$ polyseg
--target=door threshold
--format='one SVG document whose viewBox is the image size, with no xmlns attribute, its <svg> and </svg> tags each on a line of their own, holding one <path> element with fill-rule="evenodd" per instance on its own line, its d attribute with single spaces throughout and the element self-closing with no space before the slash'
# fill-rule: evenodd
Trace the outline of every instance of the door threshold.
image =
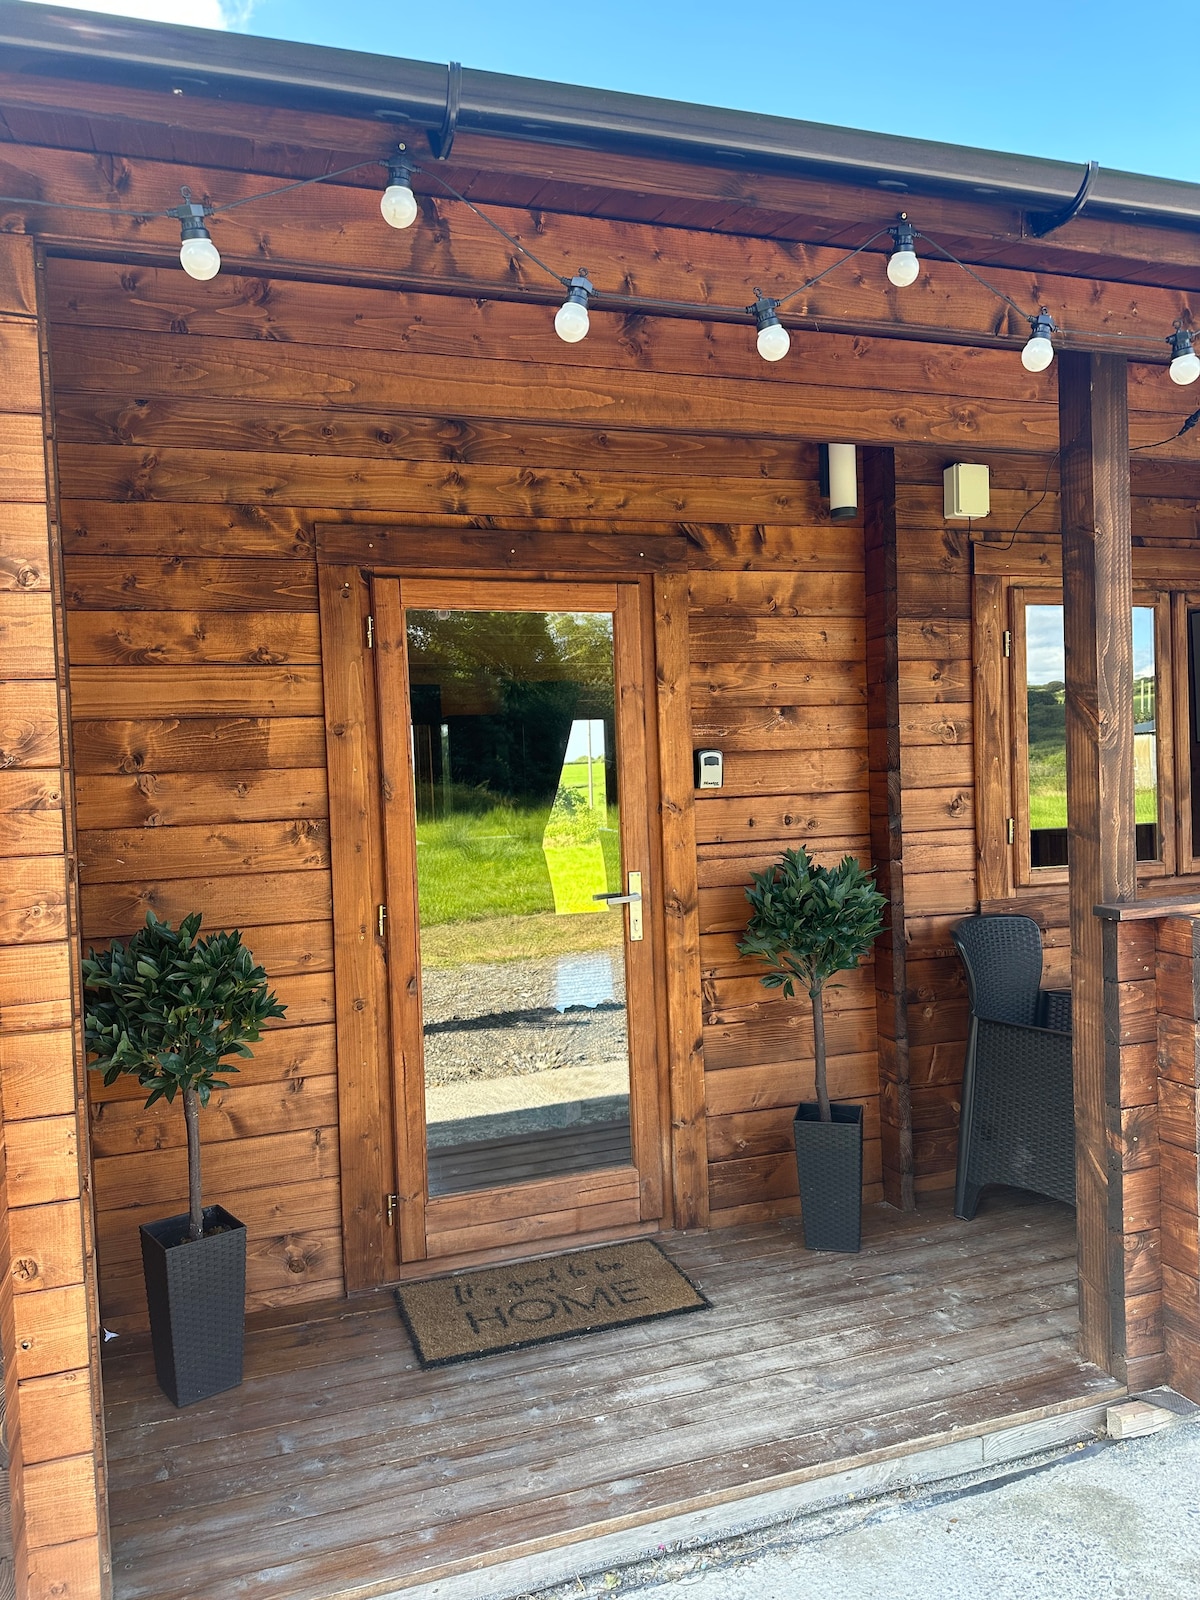
<svg viewBox="0 0 1200 1600">
<path fill-rule="evenodd" d="M 1108 1407 L 1129 1395 L 1127 1388 L 1114 1382 L 1111 1390 L 1032 1409 L 858 1455 L 829 1461 L 770 1479 L 738 1485 L 636 1517 L 616 1518 L 588 1525 L 556 1537 L 530 1543 L 415 1577 L 409 1585 L 351 1587 L 332 1592 L 326 1600 L 515 1600 L 593 1572 L 625 1566 L 661 1552 L 662 1547 L 710 1543 L 824 1509 L 850 1499 L 962 1477 L 1086 1439 L 1102 1429 Z"/>
</svg>

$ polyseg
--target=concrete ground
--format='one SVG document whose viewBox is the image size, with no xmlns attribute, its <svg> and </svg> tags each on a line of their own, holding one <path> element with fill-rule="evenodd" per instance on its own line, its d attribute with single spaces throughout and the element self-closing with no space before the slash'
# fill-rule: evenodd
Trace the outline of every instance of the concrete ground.
<svg viewBox="0 0 1200 1600">
<path fill-rule="evenodd" d="M 1007 1465 L 1002 1471 L 847 1504 L 689 1551 L 662 1550 L 634 1566 L 579 1577 L 529 1600 L 561 1600 L 636 1594 L 643 1600 L 861 1600 L 1194 1600 L 1200 1593 L 1200 1415 L 1192 1414 L 1159 1435 L 1119 1442 L 1104 1440 Z"/>
</svg>

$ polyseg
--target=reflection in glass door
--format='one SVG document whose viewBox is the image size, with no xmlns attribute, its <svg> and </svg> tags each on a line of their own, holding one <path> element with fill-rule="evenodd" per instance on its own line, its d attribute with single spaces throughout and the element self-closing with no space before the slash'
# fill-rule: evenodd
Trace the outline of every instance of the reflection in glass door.
<svg viewBox="0 0 1200 1600">
<path fill-rule="evenodd" d="M 631 901 L 622 860 L 612 612 L 407 609 L 405 618 L 414 795 L 428 1195 L 442 1195 L 627 1164 L 631 1160 L 629 1031 L 627 1026 L 625 932 L 640 933 L 641 905 Z"/>
</svg>

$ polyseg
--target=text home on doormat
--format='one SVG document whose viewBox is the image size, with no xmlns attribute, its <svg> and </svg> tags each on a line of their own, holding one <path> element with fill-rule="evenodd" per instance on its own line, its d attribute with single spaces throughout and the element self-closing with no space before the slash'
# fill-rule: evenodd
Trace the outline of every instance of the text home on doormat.
<svg viewBox="0 0 1200 1600">
<path fill-rule="evenodd" d="M 708 1301 L 651 1240 L 638 1241 L 566 1253 L 509 1266 L 486 1268 L 400 1286 L 396 1291 L 396 1301 L 422 1367 L 432 1367 L 706 1308 Z"/>
</svg>

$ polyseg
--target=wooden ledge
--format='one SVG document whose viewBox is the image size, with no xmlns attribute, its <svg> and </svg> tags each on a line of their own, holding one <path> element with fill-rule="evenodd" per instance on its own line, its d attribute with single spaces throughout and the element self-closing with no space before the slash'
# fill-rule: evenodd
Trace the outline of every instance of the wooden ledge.
<svg viewBox="0 0 1200 1600">
<path fill-rule="evenodd" d="M 318 564 L 356 564 L 406 574 L 462 576 L 474 572 L 543 577 L 580 576 L 635 577 L 642 574 L 687 570 L 692 543 L 685 535 L 641 534 L 635 531 L 599 535 L 435 529 L 362 524 L 318 524 L 315 529 Z"/>
<path fill-rule="evenodd" d="M 1168 917 L 1200 918 L 1200 898 L 1176 898 L 1162 897 L 1114 904 L 1101 904 L 1094 907 L 1095 914 L 1103 919 L 1118 922 L 1157 920 Z"/>
</svg>

